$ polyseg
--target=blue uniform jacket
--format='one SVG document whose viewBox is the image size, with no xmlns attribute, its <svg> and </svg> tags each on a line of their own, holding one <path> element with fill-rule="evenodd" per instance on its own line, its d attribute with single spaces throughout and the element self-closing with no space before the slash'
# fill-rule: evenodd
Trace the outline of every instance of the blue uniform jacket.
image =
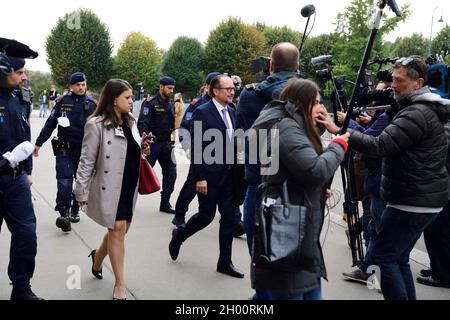
<svg viewBox="0 0 450 320">
<path fill-rule="evenodd" d="M 29 119 L 31 111 L 31 104 L 22 99 L 19 92 L 3 88 L 0 88 L 0 156 L 9 151 L 12 151 L 16 146 L 25 141 L 31 141 L 31 131 L 29 123 Z M 32 171 L 32 155 L 24 162 L 26 174 L 31 175 Z"/>
<path fill-rule="evenodd" d="M 66 141 L 75 144 L 79 144 L 81 146 L 84 134 L 84 126 L 88 117 L 93 113 L 96 107 L 95 101 L 90 97 L 84 95 L 82 96 L 78 96 L 71 92 L 63 97 L 56 103 L 39 136 L 36 141 L 36 145 L 40 147 L 49 139 L 54 129 L 58 126 L 58 137 L 62 141 Z M 58 119 L 58 118 L 65 116 L 70 120 L 70 126 L 65 128 L 58 125 Z"/>
</svg>

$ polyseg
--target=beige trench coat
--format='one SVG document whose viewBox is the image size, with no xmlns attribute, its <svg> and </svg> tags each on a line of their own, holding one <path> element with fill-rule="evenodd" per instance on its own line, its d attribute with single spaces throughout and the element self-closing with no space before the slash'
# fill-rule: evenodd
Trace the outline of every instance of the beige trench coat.
<svg viewBox="0 0 450 320">
<path fill-rule="evenodd" d="M 114 228 L 118 205 L 120 196 L 125 163 L 127 146 L 127 140 L 122 131 L 117 128 L 107 128 L 108 121 L 104 125 L 102 115 L 91 119 L 86 123 L 85 128 L 80 161 L 76 176 L 77 177 L 73 193 L 78 201 L 88 201 L 86 214 L 97 223 L 110 229 Z M 133 116 L 134 121 L 130 122 L 132 134 L 136 143 L 141 145 L 141 139 L 136 125 L 136 121 Z M 133 212 L 134 210 L 138 193 L 138 185 L 134 191 Z"/>
</svg>

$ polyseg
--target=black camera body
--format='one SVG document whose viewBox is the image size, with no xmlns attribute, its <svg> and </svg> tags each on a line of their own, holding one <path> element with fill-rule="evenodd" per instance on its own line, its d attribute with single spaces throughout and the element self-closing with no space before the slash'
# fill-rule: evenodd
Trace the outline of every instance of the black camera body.
<svg viewBox="0 0 450 320">
<path fill-rule="evenodd" d="M 256 80 L 257 82 L 261 82 L 265 80 L 270 74 L 270 57 L 260 56 L 253 60 L 252 61 L 252 66 L 251 64 L 252 69 L 252 73 L 256 75 Z"/>
<path fill-rule="evenodd" d="M 358 98 L 359 105 L 368 105 L 375 101 L 375 105 L 381 106 L 382 105 L 390 105 L 396 102 L 393 88 L 383 89 L 374 89 L 364 88 L 361 92 Z"/>
</svg>

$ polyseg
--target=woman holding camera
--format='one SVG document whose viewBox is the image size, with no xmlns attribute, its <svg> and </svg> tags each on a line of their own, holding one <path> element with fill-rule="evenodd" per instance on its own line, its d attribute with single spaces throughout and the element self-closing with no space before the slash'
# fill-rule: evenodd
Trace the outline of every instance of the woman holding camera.
<svg viewBox="0 0 450 320">
<path fill-rule="evenodd" d="M 136 120 L 130 112 L 132 105 L 132 88 L 129 83 L 123 80 L 115 79 L 107 82 L 102 91 L 98 107 L 86 124 L 74 193 L 81 207 L 86 207 L 86 214 L 96 222 L 108 229 L 99 248 L 91 252 L 92 264 L 92 273 L 97 279 L 102 279 L 102 263 L 105 257 L 109 255 L 115 278 L 115 284 L 113 292 L 113 300 L 126 300 L 126 288 L 124 278 L 124 257 L 125 251 L 124 240 L 131 223 L 138 192 L 138 183 L 141 153 L 150 155 L 150 147 L 146 140 L 146 136 L 140 137 L 137 129 Z"/>
<path fill-rule="evenodd" d="M 347 147 L 348 133 L 333 140 L 325 150 L 322 144 L 318 124 L 329 118 L 326 109 L 320 102 L 319 87 L 311 80 L 292 78 L 280 95 L 283 102 L 275 101 L 263 110 L 253 126 L 254 129 L 263 128 L 265 124 L 275 123 L 279 132 L 279 154 L 272 153 L 272 159 L 278 155 L 279 161 L 279 169 L 274 175 L 262 175 L 262 181 L 267 183 L 266 197 L 274 199 L 280 198 L 280 188 L 286 181 L 289 201 L 293 205 L 300 205 L 307 208 L 307 213 L 305 233 L 300 249 L 300 255 L 291 263 L 273 263 L 268 264 L 263 261 L 258 261 L 257 253 L 253 252 L 252 275 L 252 287 L 257 290 L 269 291 L 273 300 L 317 300 L 322 299 L 320 277 L 326 278 L 325 266 L 319 239 L 324 219 L 324 204 L 327 183 L 334 174 L 343 159 Z M 256 249 L 257 241 L 255 237 L 254 245 Z"/>
</svg>

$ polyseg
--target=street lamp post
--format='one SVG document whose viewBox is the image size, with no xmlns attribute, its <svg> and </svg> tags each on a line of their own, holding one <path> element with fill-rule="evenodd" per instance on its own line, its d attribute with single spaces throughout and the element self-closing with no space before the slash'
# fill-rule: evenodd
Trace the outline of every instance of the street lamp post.
<svg viewBox="0 0 450 320">
<path fill-rule="evenodd" d="M 435 11 L 438 9 L 440 9 L 441 11 L 441 16 L 439 20 L 437 21 L 441 23 L 445 21 L 443 20 L 442 16 L 442 8 L 438 6 L 434 8 L 432 15 L 431 23 L 431 27 L 429 43 L 429 55 L 431 55 L 432 45 L 433 27 Z"/>
</svg>

